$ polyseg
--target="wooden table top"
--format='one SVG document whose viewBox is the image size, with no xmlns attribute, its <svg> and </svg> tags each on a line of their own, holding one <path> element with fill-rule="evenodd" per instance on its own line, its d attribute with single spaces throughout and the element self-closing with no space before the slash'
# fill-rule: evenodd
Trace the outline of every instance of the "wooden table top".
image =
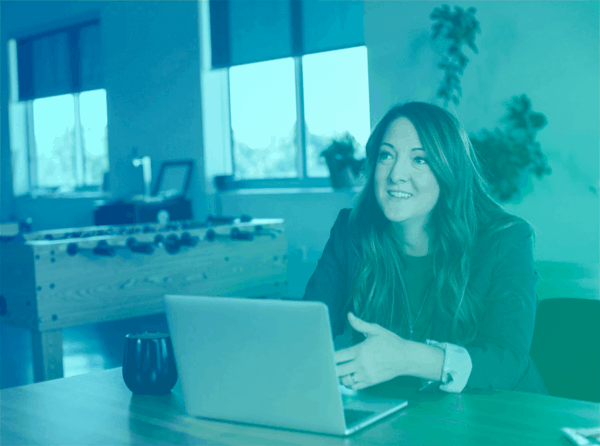
<svg viewBox="0 0 600 446">
<path fill-rule="evenodd" d="M 239 445 L 438 445 L 569 445 L 560 427 L 598 427 L 600 405 L 596 403 L 510 391 L 495 391 L 473 394 L 417 393 L 413 390 L 397 388 L 390 392 L 410 400 L 407 408 L 347 438 L 343 438 L 199 419 L 186 415 L 178 384 L 168 396 L 134 396 L 123 383 L 121 367 L 101 372 L 54 380 L 0 391 L 1 407 L 0 440 L 3 445 L 45 444 L 62 445 L 118 445 L 123 444 L 156 445 L 168 444 Z"/>
</svg>

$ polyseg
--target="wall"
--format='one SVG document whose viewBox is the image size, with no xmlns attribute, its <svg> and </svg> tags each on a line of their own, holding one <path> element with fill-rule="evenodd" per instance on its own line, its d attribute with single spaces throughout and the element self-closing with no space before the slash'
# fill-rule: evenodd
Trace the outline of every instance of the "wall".
<svg viewBox="0 0 600 446">
<path fill-rule="evenodd" d="M 163 160 L 190 158 L 196 160 L 196 168 L 192 177 L 190 194 L 197 219 L 204 219 L 206 211 L 206 199 L 203 193 L 204 183 L 200 81 L 200 62 L 197 2 L 189 1 L 175 2 L 157 1 L 149 2 L 127 1 L 111 2 L 77 1 L 70 2 L 56 1 L 23 2 L 2 1 L 1 17 L 2 76 L 2 220 L 7 220 L 12 205 L 18 219 L 40 214 L 40 209 L 61 207 L 59 215 L 34 219 L 34 229 L 75 226 L 85 221 L 80 212 L 85 212 L 90 223 L 93 199 L 82 199 L 19 198 L 12 203 L 11 177 L 6 166 L 10 166 L 10 151 L 8 147 L 8 123 L 6 112 L 8 97 L 6 46 L 7 39 L 15 35 L 33 34 L 61 23 L 76 23 L 78 18 L 95 14 L 101 19 L 105 86 L 107 91 L 108 123 L 108 135 L 111 191 L 114 198 L 126 197 L 140 190 L 139 174 L 130 162 L 135 155 L 151 157 L 155 177 Z"/>
<path fill-rule="evenodd" d="M 532 101 L 533 109 L 545 114 L 549 123 L 537 137 L 554 173 L 540 180 L 532 179 L 524 191 L 523 198 L 505 205 L 508 210 L 529 220 L 537 230 L 537 258 L 547 260 L 598 263 L 600 250 L 599 163 L 599 2 L 483 2 L 477 1 L 448 3 L 465 8 L 475 5 L 481 30 L 476 39 L 478 55 L 466 48 L 465 53 L 470 60 L 461 82 L 463 94 L 459 107 L 452 107 L 469 132 L 477 132 L 484 128 L 492 129 L 505 112 L 505 104 L 515 95 L 527 94 Z M 428 15 L 443 2 L 365 2 L 365 37 L 369 53 L 370 100 L 373 126 L 393 104 L 412 100 L 436 102 L 435 93 L 444 74 L 435 66 L 441 59 L 442 45 L 431 42 L 431 21 Z"/>
</svg>

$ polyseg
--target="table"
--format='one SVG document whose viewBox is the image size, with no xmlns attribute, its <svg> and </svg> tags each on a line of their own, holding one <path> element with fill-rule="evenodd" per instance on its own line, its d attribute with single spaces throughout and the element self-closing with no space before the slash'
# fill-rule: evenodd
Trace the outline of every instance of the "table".
<svg viewBox="0 0 600 446">
<path fill-rule="evenodd" d="M 476 394 L 448 394 L 442 393 L 420 394 L 411 389 L 403 388 L 387 389 L 391 394 L 409 399 L 409 407 L 348 438 L 344 438 L 200 419 L 186 415 L 179 385 L 167 396 L 133 396 L 123 382 L 121 367 L 100 372 L 43 382 L 0 391 L 1 409 L 0 431 L 2 445 L 45 444 L 111 445 L 130 444 L 148 445 L 179 444 L 241 445 L 432 445 L 570 445 L 559 427 L 597 427 L 600 414 L 600 404 L 512 391 L 488 391 Z"/>
</svg>

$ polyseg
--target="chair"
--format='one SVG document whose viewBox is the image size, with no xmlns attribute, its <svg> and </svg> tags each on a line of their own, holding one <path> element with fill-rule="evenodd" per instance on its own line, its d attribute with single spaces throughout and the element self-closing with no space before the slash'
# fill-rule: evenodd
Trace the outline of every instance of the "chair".
<svg viewBox="0 0 600 446">
<path fill-rule="evenodd" d="M 534 333 L 530 353 L 542 376 L 551 395 L 561 397 L 600 402 L 600 300 L 576 298 L 553 298 L 540 301 L 537 311 Z"/>
</svg>

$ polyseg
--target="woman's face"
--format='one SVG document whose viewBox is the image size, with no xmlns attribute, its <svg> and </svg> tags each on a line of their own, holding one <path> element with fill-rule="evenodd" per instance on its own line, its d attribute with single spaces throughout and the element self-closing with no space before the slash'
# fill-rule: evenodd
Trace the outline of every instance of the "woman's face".
<svg viewBox="0 0 600 446">
<path fill-rule="evenodd" d="M 411 122 L 403 116 L 390 123 L 380 146 L 376 165 L 374 183 L 377 202 L 387 219 L 404 227 L 415 225 L 424 228 L 437 202 L 440 192 L 439 185 L 429 166 L 426 154 L 423 149 L 416 130 Z"/>
</svg>

